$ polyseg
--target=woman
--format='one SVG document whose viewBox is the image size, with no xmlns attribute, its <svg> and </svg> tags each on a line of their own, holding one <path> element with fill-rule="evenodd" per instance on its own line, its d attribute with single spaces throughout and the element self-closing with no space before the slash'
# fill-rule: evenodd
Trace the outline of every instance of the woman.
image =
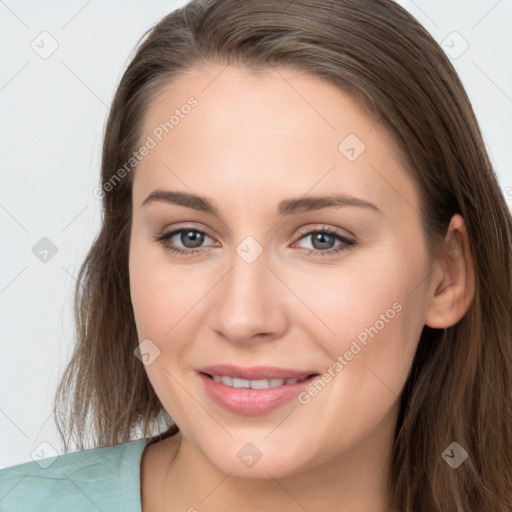
<svg viewBox="0 0 512 512">
<path fill-rule="evenodd" d="M 470 102 L 454 69 L 440 47 L 410 14 L 390 0 L 256 1 L 194 1 L 164 18 L 147 34 L 119 84 L 106 127 L 102 166 L 102 186 L 93 193 L 103 201 L 103 227 L 82 267 L 76 297 L 78 344 L 59 388 L 55 412 L 65 445 L 74 435 L 80 450 L 52 461 L 24 464 L 0 471 L 3 510 L 65 510 L 223 510 L 503 511 L 512 509 L 512 413 L 511 216 L 488 157 Z M 90 417 L 95 449 L 83 450 Z"/>
</svg>

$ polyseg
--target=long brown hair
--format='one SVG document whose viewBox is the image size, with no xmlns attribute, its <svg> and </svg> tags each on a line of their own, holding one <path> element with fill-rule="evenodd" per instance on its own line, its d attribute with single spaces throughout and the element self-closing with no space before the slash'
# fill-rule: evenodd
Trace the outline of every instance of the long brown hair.
<svg viewBox="0 0 512 512">
<path fill-rule="evenodd" d="M 463 319 L 448 329 L 424 327 L 408 380 L 402 392 L 389 483 L 396 505 L 403 511 L 486 512 L 512 510 L 512 218 L 488 156 L 474 112 L 457 73 L 439 45 L 414 17 L 392 0 L 243 0 L 196 0 L 169 14 L 144 35 L 118 86 L 105 128 L 101 175 L 103 187 L 102 229 L 81 266 L 75 296 L 77 344 L 55 396 L 54 416 L 65 446 L 74 435 L 79 450 L 90 433 L 95 447 L 133 440 L 141 429 L 144 438 L 160 432 L 166 437 L 177 430 L 167 416 L 147 377 L 144 366 L 134 354 L 138 341 L 129 291 L 128 253 L 132 211 L 131 197 L 134 169 L 119 179 L 119 173 L 140 143 L 142 120 L 153 98 L 179 74 L 203 63 L 221 63 L 260 71 L 279 65 L 301 70 L 333 83 L 371 111 L 391 133 L 421 193 L 421 216 L 431 255 L 441 254 L 443 238 L 452 215 L 460 213 L 465 221 L 475 265 L 475 297 Z M 454 470 L 440 456 L 454 440 L 470 454 L 467 460 Z"/>
</svg>

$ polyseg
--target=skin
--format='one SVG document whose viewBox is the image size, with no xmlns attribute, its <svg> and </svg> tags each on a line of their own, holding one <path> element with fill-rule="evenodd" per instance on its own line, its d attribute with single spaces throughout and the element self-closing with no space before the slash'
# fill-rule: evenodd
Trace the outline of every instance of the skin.
<svg viewBox="0 0 512 512">
<path fill-rule="evenodd" d="M 295 70 L 279 68 L 256 74 L 242 68 L 213 65 L 194 69 L 166 86 L 147 111 L 141 141 L 192 95 L 199 103 L 137 166 L 133 184 L 133 216 L 129 257 L 131 296 L 140 341 L 149 337 L 161 353 L 145 370 L 164 407 L 180 428 L 180 434 L 147 447 L 141 462 L 142 510 L 259 511 L 323 510 L 381 512 L 394 510 L 390 504 L 386 481 L 401 392 L 406 381 L 424 324 L 441 329 L 455 324 L 465 314 L 474 295 L 473 265 L 463 218 L 455 215 L 446 236 L 455 258 L 429 261 L 419 213 L 419 192 L 407 172 L 404 161 L 387 131 L 348 95 L 320 79 Z M 374 325 L 397 302 L 401 308 L 306 406 L 294 399 L 273 411 L 252 418 L 229 412 L 212 402 L 202 387 L 195 369 L 208 364 L 230 363 L 242 366 L 271 365 L 325 373 L 364 329 Z M 282 199 L 331 194 L 341 192 L 374 203 L 382 212 L 351 206 L 322 209 L 278 217 L 276 207 Z M 204 232 L 204 253 L 190 256 L 170 253 L 154 236 L 181 227 Z M 209 197 L 219 209 L 219 217 L 167 202 L 141 203 L 155 189 L 191 192 Z M 323 247 L 310 236 L 297 234 L 300 228 L 321 230 L 325 226 L 359 243 L 326 257 L 318 253 L 343 243 L 336 239 Z M 352 162 L 337 147 L 349 134 L 356 134 L 367 148 Z M 235 250 L 247 236 L 253 237 L 264 251 L 249 265 Z M 236 453 L 249 441 L 263 454 L 251 468 L 241 463 Z M 175 246 L 186 249 L 178 234 L 172 238 Z"/>
</svg>

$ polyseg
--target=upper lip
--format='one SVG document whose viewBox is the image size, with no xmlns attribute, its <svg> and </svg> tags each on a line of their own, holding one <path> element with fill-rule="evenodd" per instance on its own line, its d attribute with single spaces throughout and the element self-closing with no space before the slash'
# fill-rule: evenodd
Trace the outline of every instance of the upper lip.
<svg viewBox="0 0 512 512">
<path fill-rule="evenodd" d="M 245 368 L 229 364 L 217 364 L 219 365 L 206 366 L 199 369 L 199 372 L 211 375 L 228 376 L 238 378 L 251 380 L 276 379 L 299 378 L 307 377 L 313 375 L 317 375 L 317 373 L 312 371 L 283 368 L 267 366 L 261 366 Z"/>
</svg>

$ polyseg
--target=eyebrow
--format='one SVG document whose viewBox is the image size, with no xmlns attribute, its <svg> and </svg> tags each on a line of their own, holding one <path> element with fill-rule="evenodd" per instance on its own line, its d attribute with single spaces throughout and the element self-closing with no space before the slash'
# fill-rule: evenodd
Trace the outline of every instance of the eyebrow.
<svg viewBox="0 0 512 512">
<path fill-rule="evenodd" d="M 352 207 L 369 208 L 383 215 L 382 210 L 372 203 L 362 199 L 342 194 L 335 194 L 327 196 L 312 196 L 286 199 L 281 201 L 278 205 L 278 216 L 286 216 L 321 209 L 331 207 Z M 164 202 L 179 205 L 203 212 L 218 216 L 218 209 L 210 198 L 185 192 L 161 190 L 153 190 L 146 198 L 140 206 L 144 206 L 153 202 Z"/>
</svg>

